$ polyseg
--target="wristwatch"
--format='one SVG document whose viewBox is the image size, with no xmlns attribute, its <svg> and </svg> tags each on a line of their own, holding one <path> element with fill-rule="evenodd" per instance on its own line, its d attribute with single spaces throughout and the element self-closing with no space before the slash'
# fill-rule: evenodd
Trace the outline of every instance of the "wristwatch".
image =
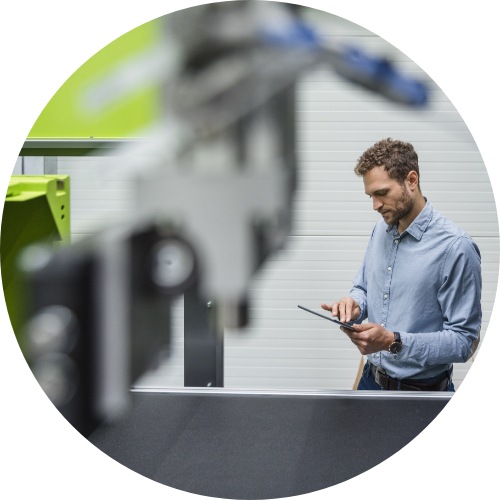
<svg viewBox="0 0 500 500">
<path fill-rule="evenodd" d="M 400 334 L 399 332 L 394 332 L 394 340 L 390 345 L 388 349 L 390 353 L 394 354 L 398 354 L 403 349 L 403 345 Z"/>
</svg>

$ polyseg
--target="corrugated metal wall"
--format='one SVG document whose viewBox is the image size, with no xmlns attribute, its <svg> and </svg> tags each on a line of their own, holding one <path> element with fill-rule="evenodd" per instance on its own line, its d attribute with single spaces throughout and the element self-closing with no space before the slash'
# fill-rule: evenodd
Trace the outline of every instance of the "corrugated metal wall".
<svg viewBox="0 0 500 500">
<path fill-rule="evenodd" d="M 329 324 L 298 309 L 298 304 L 318 309 L 321 302 L 335 300 L 348 292 L 353 277 L 360 264 L 372 227 L 378 216 L 372 211 L 370 200 L 364 195 L 362 181 L 354 175 L 353 168 L 357 159 L 366 148 L 383 137 L 392 137 L 412 142 L 420 155 L 422 190 L 436 208 L 467 230 L 480 246 L 483 259 L 483 335 L 487 328 L 496 290 L 499 248 L 497 215 L 491 185 L 479 152 L 465 124 L 445 95 L 411 60 L 380 38 L 358 26 L 330 15 L 317 14 L 315 20 L 332 43 L 346 42 L 361 46 L 371 53 L 388 55 L 400 69 L 426 80 L 431 90 L 431 105 L 424 111 L 413 110 L 388 102 L 379 96 L 352 86 L 324 66 L 305 76 L 298 86 L 298 151 L 300 171 L 300 183 L 294 210 L 296 223 L 287 248 L 269 261 L 251 286 L 251 326 L 243 332 L 227 331 L 225 337 L 225 386 L 233 388 L 312 388 L 351 389 L 360 361 L 360 354 L 342 332 Z M 103 181 L 87 179 L 93 159 L 59 158 L 59 172 L 72 175 L 72 211 L 73 230 L 76 238 L 91 232 L 95 227 L 131 209 L 130 200 L 132 185 L 117 174 Z M 174 309 L 173 354 L 168 363 L 141 379 L 142 386 L 183 386 L 183 318 L 182 299 Z M 455 381 L 458 386 L 468 370 L 469 364 L 455 366 Z"/>
</svg>

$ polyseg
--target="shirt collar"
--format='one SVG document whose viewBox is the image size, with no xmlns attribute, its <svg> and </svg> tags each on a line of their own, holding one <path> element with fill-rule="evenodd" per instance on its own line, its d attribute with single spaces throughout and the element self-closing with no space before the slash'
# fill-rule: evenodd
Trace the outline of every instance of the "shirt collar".
<svg viewBox="0 0 500 500">
<path fill-rule="evenodd" d="M 407 233 L 414 237 L 416 240 L 420 241 L 422 237 L 430 223 L 432 219 L 433 212 L 433 208 L 427 198 L 425 198 L 426 202 L 425 206 L 410 225 L 400 236 L 401 237 Z M 387 232 L 391 232 L 396 235 L 397 233 L 397 226 L 388 226 Z"/>
</svg>

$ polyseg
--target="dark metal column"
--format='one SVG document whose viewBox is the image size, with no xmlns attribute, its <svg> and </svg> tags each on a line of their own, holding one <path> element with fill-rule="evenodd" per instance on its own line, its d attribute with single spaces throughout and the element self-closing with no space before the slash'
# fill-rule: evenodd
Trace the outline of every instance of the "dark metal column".
<svg viewBox="0 0 500 500">
<path fill-rule="evenodd" d="M 195 287 L 191 287 L 184 295 L 184 387 L 223 387 L 224 383 L 223 374 L 223 357 L 224 353 L 223 338 L 223 332 L 218 331 L 216 306 L 214 302 L 201 300 L 196 292 Z"/>
</svg>

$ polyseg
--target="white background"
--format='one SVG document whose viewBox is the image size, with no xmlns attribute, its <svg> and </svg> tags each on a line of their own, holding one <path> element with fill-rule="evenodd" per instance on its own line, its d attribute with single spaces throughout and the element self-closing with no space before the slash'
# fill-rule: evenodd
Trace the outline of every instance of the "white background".
<svg viewBox="0 0 500 500">
<path fill-rule="evenodd" d="M 51 0 L 40 2 L 31 0 L 2 7 L 0 22 L 2 77 L 0 84 L 1 112 L 0 123 L 1 187 L 5 189 L 18 153 L 32 125 L 44 106 L 65 80 L 85 61 L 105 45 L 127 31 L 157 16 L 201 2 L 160 1 L 138 2 L 99 2 L 90 0 L 80 4 Z M 493 154 L 499 130 L 493 118 L 499 117 L 496 25 L 492 2 L 423 1 L 402 7 L 401 2 L 385 0 L 374 2 L 357 0 L 329 2 L 301 0 L 301 4 L 326 10 L 367 28 L 397 47 L 429 74 L 454 104 L 471 131 L 487 167 L 496 196 L 498 192 L 498 173 Z M 129 471 L 99 452 L 84 439 L 78 436 L 46 400 L 28 370 L 13 336 L 2 300 L 1 305 L 0 360 L 2 391 L 0 419 L 2 472 L 1 493 L 21 498 L 37 495 L 57 499 L 113 496 L 161 498 L 167 494 L 166 488 Z M 319 497 L 353 498 L 358 493 L 395 498 L 445 495 L 459 499 L 480 496 L 495 487 L 498 460 L 490 457 L 499 447 L 498 416 L 495 389 L 498 317 L 498 305 L 491 318 L 489 330 L 477 359 L 459 391 L 448 406 L 423 434 L 396 455 L 371 471 L 329 490 L 309 495 Z M 175 492 L 180 497 L 191 495 Z"/>
</svg>

